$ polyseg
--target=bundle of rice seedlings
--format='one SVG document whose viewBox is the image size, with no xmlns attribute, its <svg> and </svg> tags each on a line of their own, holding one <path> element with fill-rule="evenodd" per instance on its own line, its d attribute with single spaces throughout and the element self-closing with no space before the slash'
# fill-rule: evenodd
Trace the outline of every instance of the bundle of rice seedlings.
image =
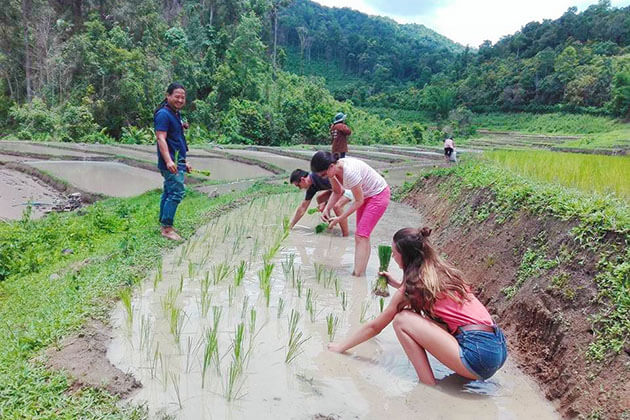
<svg viewBox="0 0 630 420">
<path fill-rule="evenodd" d="M 387 271 L 391 257 L 392 251 L 391 246 L 383 245 L 378 245 L 379 267 L 379 272 Z M 385 276 L 379 275 L 376 281 L 373 291 L 374 295 L 386 297 L 390 295 L 388 289 L 388 285 L 387 280 Z"/>
<path fill-rule="evenodd" d="M 318 208 L 314 207 L 316 208 L 312 208 L 307 211 L 308 214 L 311 215 L 317 212 L 318 212 Z"/>
<path fill-rule="evenodd" d="M 329 227 L 328 223 L 322 222 L 315 227 L 315 232 L 318 234 L 324 232 Z"/>
</svg>

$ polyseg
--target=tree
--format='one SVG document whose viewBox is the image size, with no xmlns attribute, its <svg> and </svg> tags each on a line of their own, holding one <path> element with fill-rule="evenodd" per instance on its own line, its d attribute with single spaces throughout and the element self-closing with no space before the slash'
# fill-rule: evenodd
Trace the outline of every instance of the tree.
<svg viewBox="0 0 630 420">
<path fill-rule="evenodd" d="M 614 114 L 626 119 L 630 119 L 630 70 L 615 73 L 612 86 L 612 93 L 611 108 Z"/>
</svg>

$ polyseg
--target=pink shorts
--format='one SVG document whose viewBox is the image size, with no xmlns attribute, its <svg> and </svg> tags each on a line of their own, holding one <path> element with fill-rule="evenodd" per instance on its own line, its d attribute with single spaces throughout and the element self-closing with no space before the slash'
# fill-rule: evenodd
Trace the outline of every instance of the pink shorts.
<svg viewBox="0 0 630 420">
<path fill-rule="evenodd" d="M 388 185 L 384 190 L 375 196 L 364 198 L 364 204 L 356 210 L 356 231 L 355 236 L 357 236 L 369 238 L 374 228 L 386 210 L 390 200 L 390 189 Z"/>
</svg>

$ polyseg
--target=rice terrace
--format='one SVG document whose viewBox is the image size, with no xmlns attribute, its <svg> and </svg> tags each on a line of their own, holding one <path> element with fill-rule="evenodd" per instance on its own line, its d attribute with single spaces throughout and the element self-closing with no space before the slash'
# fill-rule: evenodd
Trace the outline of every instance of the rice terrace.
<svg viewBox="0 0 630 420">
<path fill-rule="evenodd" d="M 346 2 L 298 0 L 153 1 L 11 0 L 1 11 L 0 67 L 0 419 L 405 419 L 630 419 L 630 4 L 623 0 L 564 6 L 563 13 L 540 7 L 540 19 L 519 19 L 511 34 L 480 34 L 494 40 L 475 43 L 472 31 L 465 42 L 431 18 L 432 13 L 455 11 L 446 4 L 423 8 L 410 2 Z M 403 9 L 416 23 L 397 23 Z M 499 6 L 494 20 L 509 19 Z M 508 1 L 517 16 L 523 5 Z M 468 5 L 454 0 L 463 14 Z"/>
</svg>

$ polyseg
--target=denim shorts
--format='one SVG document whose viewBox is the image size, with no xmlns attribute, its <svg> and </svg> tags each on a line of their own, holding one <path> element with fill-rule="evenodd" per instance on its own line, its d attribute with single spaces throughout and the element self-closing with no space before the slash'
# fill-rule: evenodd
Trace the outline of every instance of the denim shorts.
<svg viewBox="0 0 630 420">
<path fill-rule="evenodd" d="M 497 370 L 503 365 L 507 357 L 507 348 L 505 338 L 501 329 L 497 325 L 494 332 L 478 331 L 479 330 L 463 331 L 459 329 L 455 335 L 460 347 L 460 358 L 466 368 L 480 379 L 487 379 L 494 375 Z"/>
</svg>

